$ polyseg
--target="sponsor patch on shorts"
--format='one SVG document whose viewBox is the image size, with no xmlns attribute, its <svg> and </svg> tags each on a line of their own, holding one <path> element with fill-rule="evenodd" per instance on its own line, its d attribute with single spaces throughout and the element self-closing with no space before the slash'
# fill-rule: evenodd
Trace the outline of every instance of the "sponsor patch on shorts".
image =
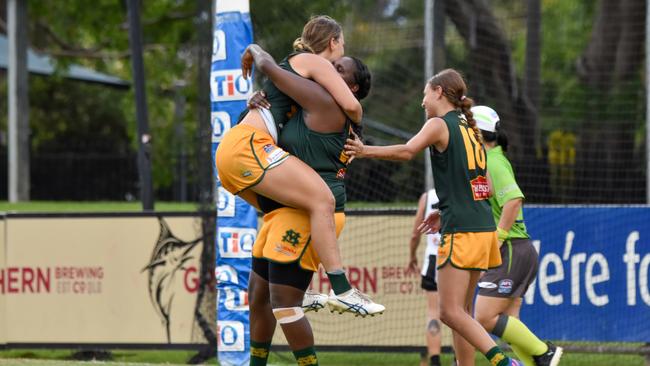
<svg viewBox="0 0 650 366">
<path fill-rule="evenodd" d="M 493 289 L 497 288 L 497 285 L 495 283 L 489 282 L 479 282 L 478 285 L 478 287 L 486 289 Z"/>
<path fill-rule="evenodd" d="M 266 159 L 268 163 L 270 165 L 275 163 L 282 159 L 285 155 L 285 151 L 280 148 L 272 145 L 266 145 L 268 146 L 272 146 L 272 150 L 268 151 L 267 150 L 265 145 L 265 148 L 264 148 L 268 155 L 267 155 Z"/>
<path fill-rule="evenodd" d="M 286 256 L 291 257 L 295 257 L 293 256 L 297 255 L 297 250 L 294 248 L 290 246 L 281 244 L 282 243 L 275 243 L 274 251 Z"/>
<path fill-rule="evenodd" d="M 499 282 L 498 289 L 498 293 L 504 294 L 508 294 L 512 292 L 513 288 L 513 281 L 509 279 L 504 279 L 500 281 Z"/>
</svg>

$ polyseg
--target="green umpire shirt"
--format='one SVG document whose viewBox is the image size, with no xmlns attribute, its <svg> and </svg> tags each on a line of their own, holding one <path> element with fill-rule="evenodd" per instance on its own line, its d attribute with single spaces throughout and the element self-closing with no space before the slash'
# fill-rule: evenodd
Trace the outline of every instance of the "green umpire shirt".
<svg viewBox="0 0 650 366">
<path fill-rule="evenodd" d="M 502 213 L 503 207 L 508 201 L 518 198 L 525 198 L 515 179 L 513 170 L 511 165 L 504 153 L 501 146 L 497 146 L 487 151 L 487 166 L 493 188 L 493 193 L 489 199 L 495 222 L 498 225 Z M 511 228 L 508 235 L 508 239 L 529 238 L 524 221 L 522 209 L 520 208 L 515 222 Z"/>
</svg>

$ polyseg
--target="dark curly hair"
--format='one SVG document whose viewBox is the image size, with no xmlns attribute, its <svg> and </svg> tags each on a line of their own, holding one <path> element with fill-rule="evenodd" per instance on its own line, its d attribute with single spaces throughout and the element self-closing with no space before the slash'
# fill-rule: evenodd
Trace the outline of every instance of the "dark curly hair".
<svg viewBox="0 0 650 366">
<path fill-rule="evenodd" d="M 371 88 L 372 78 L 371 74 L 367 66 L 358 58 L 352 56 L 348 56 L 355 62 L 356 69 L 354 73 L 354 81 L 359 87 L 357 91 L 353 93 L 358 100 L 364 99 L 369 93 Z"/>
</svg>

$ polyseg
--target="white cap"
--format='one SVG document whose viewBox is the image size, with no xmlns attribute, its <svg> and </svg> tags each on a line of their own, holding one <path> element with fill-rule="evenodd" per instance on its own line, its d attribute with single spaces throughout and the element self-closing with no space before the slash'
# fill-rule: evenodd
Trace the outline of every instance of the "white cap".
<svg viewBox="0 0 650 366">
<path fill-rule="evenodd" d="M 473 117 L 476 122 L 478 128 L 485 131 L 491 132 L 495 132 L 495 128 L 496 124 L 500 119 L 496 111 L 489 107 L 485 106 L 475 106 L 471 108 L 471 112 L 473 113 Z"/>
</svg>

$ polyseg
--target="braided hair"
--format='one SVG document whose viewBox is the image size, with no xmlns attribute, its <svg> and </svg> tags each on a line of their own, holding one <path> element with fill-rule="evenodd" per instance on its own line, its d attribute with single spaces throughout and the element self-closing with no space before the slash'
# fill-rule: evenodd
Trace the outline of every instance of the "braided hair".
<svg viewBox="0 0 650 366">
<path fill-rule="evenodd" d="M 438 86 L 442 88 L 442 93 L 453 106 L 463 114 L 469 126 L 472 128 L 479 143 L 483 142 L 481 132 L 477 126 L 470 108 L 475 104 L 472 99 L 466 96 L 467 90 L 466 84 L 461 74 L 457 71 L 453 69 L 445 69 L 432 77 L 428 82 L 429 86 L 433 89 Z"/>
</svg>

